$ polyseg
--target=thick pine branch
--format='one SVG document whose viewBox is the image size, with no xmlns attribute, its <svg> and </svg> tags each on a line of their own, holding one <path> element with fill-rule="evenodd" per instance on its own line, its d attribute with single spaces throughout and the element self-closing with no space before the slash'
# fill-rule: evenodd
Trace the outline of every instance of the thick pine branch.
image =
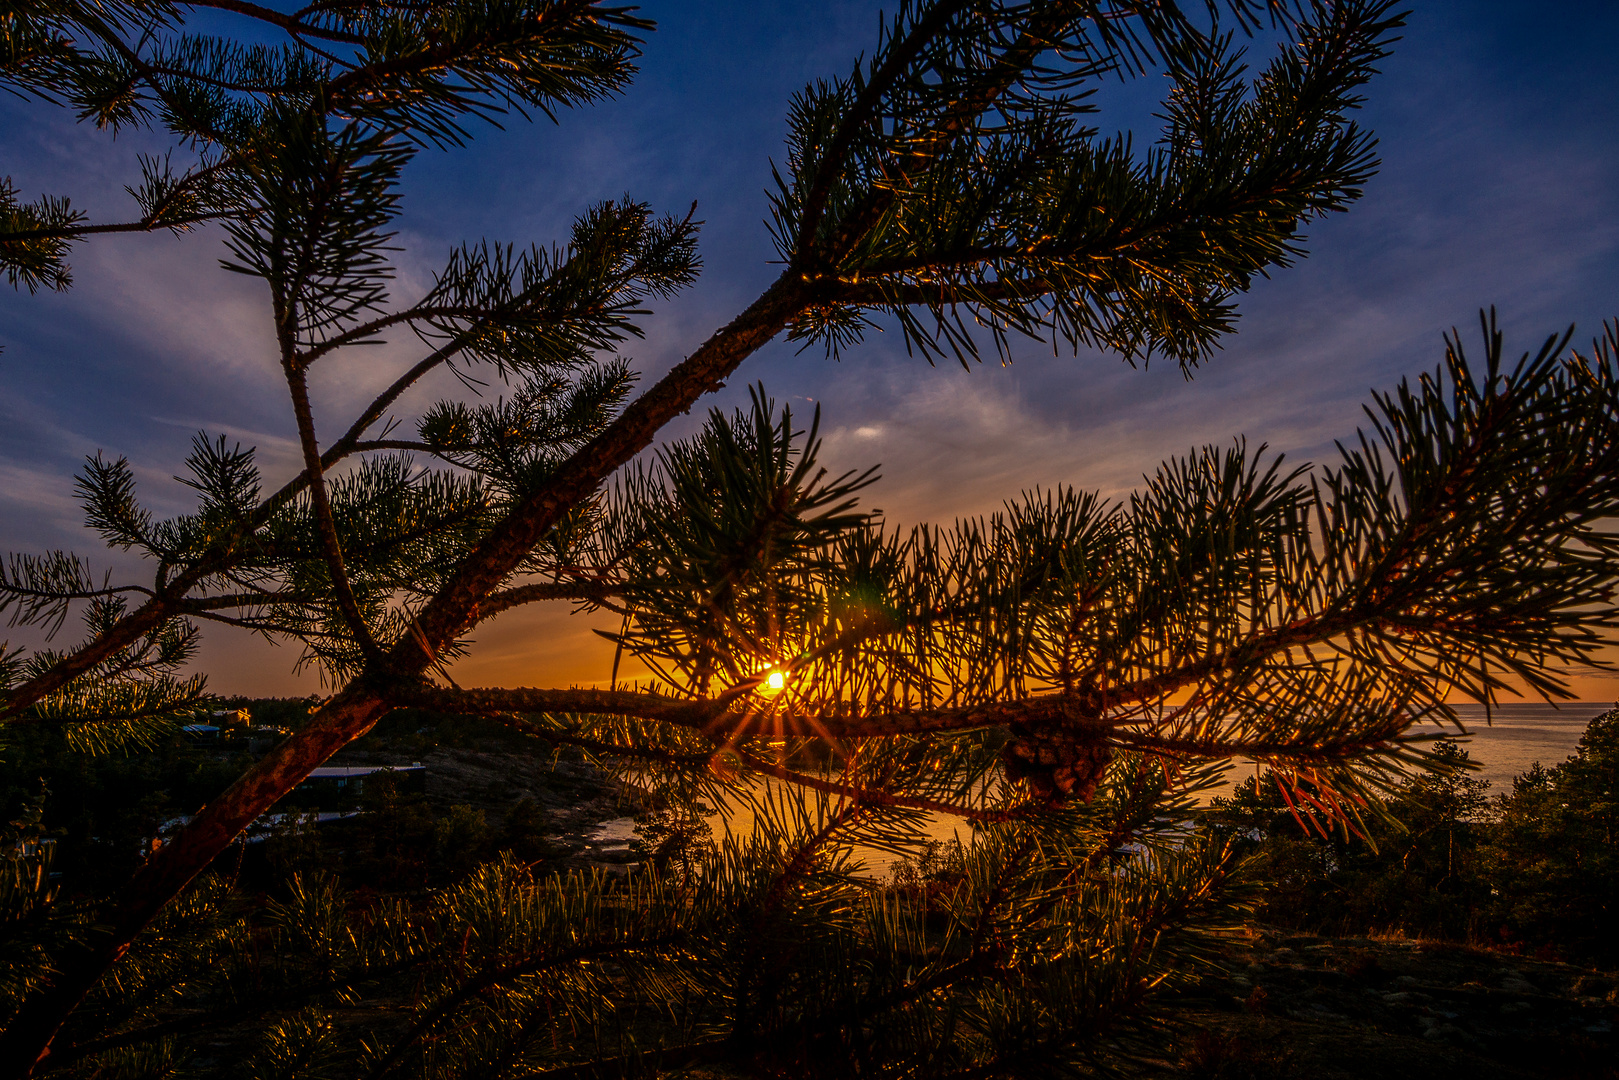
<svg viewBox="0 0 1619 1080">
<path fill-rule="evenodd" d="M 705 700 L 678 699 L 644 692 L 582 689 L 554 690 L 520 688 L 447 689 L 420 684 L 395 690 L 395 701 L 444 713 L 493 716 L 509 713 L 570 713 L 636 717 L 733 739 L 761 736 L 772 738 L 805 737 L 834 740 L 967 731 L 1016 723 L 1072 729 L 1098 735 L 1112 729 L 1110 723 L 1091 714 L 1084 699 L 1056 694 L 945 709 L 898 710 L 851 716 L 794 712 L 743 699 L 739 708 L 736 701 L 764 680 L 762 675 L 736 693 Z"/>
</svg>

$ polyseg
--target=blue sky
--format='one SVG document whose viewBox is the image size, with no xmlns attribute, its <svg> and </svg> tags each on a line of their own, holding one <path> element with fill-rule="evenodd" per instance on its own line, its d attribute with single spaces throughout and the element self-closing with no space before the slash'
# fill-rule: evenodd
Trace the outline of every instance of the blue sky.
<svg viewBox="0 0 1619 1080">
<path fill-rule="evenodd" d="M 1124 493 L 1163 457 L 1244 434 L 1301 460 L 1328 461 L 1333 440 L 1352 435 L 1369 392 L 1434 366 L 1451 325 L 1476 343 L 1478 308 L 1496 304 L 1510 344 L 1522 350 L 1574 322 L 1586 341 L 1619 307 L 1619 103 L 1611 78 L 1611 43 L 1619 37 L 1619 4 L 1418 3 L 1360 118 L 1379 135 L 1384 167 L 1351 212 L 1311 226 L 1307 260 L 1258 284 L 1243 300 L 1240 330 L 1191 382 L 1169 364 L 1135 372 L 1108 355 L 1057 356 L 1030 342 L 1009 368 L 931 369 L 881 334 L 837 363 L 778 341 L 749 362 L 714 404 L 735 405 L 754 379 L 799 408 L 822 404 L 827 457 L 834 466 L 884 466 L 869 500 L 898 524 L 986 512 L 1026 487 L 1060 483 Z M 474 239 L 551 243 L 588 203 L 627 194 L 674 213 L 697 201 L 706 271 L 696 288 L 659 309 L 628 353 L 654 378 L 742 308 L 776 273 L 763 221 L 771 157 L 781 157 L 786 102 L 809 79 L 843 73 L 875 41 L 879 3 L 651 3 L 642 10 L 660 23 L 647 42 L 640 77 L 623 98 L 547 122 L 483 133 L 470 150 L 421 156 L 409 172 L 397 296 L 413 297 L 453 244 Z M 77 250 L 73 292 L 0 296 L 0 546 L 17 551 L 69 546 L 112 568 L 135 569 L 79 528 L 70 479 L 86 453 L 126 454 L 136 466 L 143 496 L 158 509 L 183 509 L 187 492 L 172 480 L 194 431 L 204 427 L 256 446 L 272 481 L 294 470 L 293 432 L 258 283 L 219 271 L 217 234 L 105 238 Z M 139 138 L 111 140 L 44 107 L 9 105 L 0 132 L 0 167 L 26 195 L 67 194 L 99 220 L 124 216 Z M 604 653 L 557 610 L 512 613 L 481 629 L 477 651 L 456 676 L 464 683 L 591 681 Z M 317 684 L 290 676 L 294 652 L 212 630 L 202 663 L 220 692 L 302 693 Z M 410 354 L 403 343 L 322 371 L 314 391 L 327 431 L 338 426 Z M 1140 122 L 1146 85 L 1104 93 L 1103 130 Z M 1581 697 L 1612 700 L 1614 681 L 1586 680 Z"/>
</svg>

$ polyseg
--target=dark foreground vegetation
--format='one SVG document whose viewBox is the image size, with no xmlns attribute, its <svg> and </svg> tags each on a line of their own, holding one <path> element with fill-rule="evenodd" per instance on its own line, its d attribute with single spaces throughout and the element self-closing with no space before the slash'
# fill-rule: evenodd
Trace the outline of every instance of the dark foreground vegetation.
<svg viewBox="0 0 1619 1080">
<path fill-rule="evenodd" d="M 1218 799 L 1205 820 L 1214 831 L 1236 838 L 1239 849 L 1252 855 L 1268 884 L 1255 914 L 1262 923 L 1329 935 L 1389 935 L 1472 944 L 1519 955 L 1619 968 L 1619 714 L 1617 710 L 1593 719 L 1574 756 L 1548 769 L 1538 764 L 1513 780 L 1511 791 L 1495 794 L 1466 770 L 1469 755 L 1455 743 L 1443 743 L 1433 769 L 1401 787 L 1387 802 L 1388 818 L 1364 818 L 1362 834 L 1310 834 L 1288 809 L 1274 781 L 1245 781 L 1231 797 Z"/>
<path fill-rule="evenodd" d="M 387 1075 L 437 1052 L 477 1053 L 453 1032 L 458 1025 L 494 1023 L 493 1001 L 513 1009 L 512 983 L 555 956 L 556 941 L 540 942 L 549 898 L 568 895 L 579 876 L 611 875 L 596 901 L 596 918 L 640 920 L 644 888 L 691 890 L 693 916 L 719 848 L 702 814 L 645 800 L 572 754 L 478 720 L 401 709 L 338 759 L 341 764 L 428 762 L 427 784 L 411 791 L 392 774 L 372 775 L 359 795 L 289 797 L 276 826 L 233 848 L 153 936 L 158 946 L 83 1018 L 97 1032 L 60 1065 L 72 1076 L 215 1076 L 244 1061 L 251 1077 Z M 1216 939 L 1162 1003 L 1162 1043 L 1113 1060 L 1114 1066 L 1219 1080 L 1291 1077 L 1612 1077 L 1619 1046 L 1619 942 L 1611 929 L 1619 878 L 1613 843 L 1619 778 L 1619 709 L 1596 718 L 1568 762 L 1531 770 L 1495 797 L 1468 772 L 1466 751 L 1447 741 L 1429 769 L 1386 799 L 1387 816 L 1365 813 L 1363 833 L 1313 832 L 1289 811 L 1270 777 L 1251 778 L 1192 817 L 1199 830 L 1232 840 L 1256 882 L 1249 918 Z M 41 940 L 85 931 L 74 915 L 251 762 L 247 746 L 273 725 L 289 731 L 308 717 L 305 701 L 237 702 L 255 725 L 203 741 L 178 733 L 150 753 L 85 759 L 39 737 L 19 742 L 0 767 L 7 883 L 41 872 L 53 880 L 49 905 L 9 915 L 0 968 L 0 1003 L 11 1009 L 39 973 Z M 866 902 L 916 918 L 922 949 L 944 948 L 949 909 L 970 886 L 967 850 L 936 843 L 880 880 L 859 878 Z M 598 989 L 633 1003 L 644 971 L 599 942 Z M 645 1046 L 660 1044 L 670 1019 L 651 1010 L 631 1027 Z M 595 839 L 599 822 L 634 816 L 634 838 Z M 1119 850 L 1111 860 L 1118 871 L 1149 854 Z"/>
<path fill-rule="evenodd" d="M 638 806 L 621 787 L 567 748 L 559 750 L 478 718 L 447 718 L 399 709 L 330 764 L 352 766 L 425 764 L 423 782 L 410 782 L 403 774 L 381 773 L 343 790 L 310 784 L 287 795 L 236 847 L 228 861 L 245 865 L 256 886 L 289 873 L 334 872 L 362 891 L 408 892 L 450 884 L 505 851 L 526 864 L 590 850 L 549 847 L 545 836 L 583 836 L 594 822 L 636 813 Z M 202 738 L 177 729 L 148 752 L 87 758 L 47 731 L 36 731 L 14 744 L 0 764 L 0 797 L 17 836 L 50 840 L 53 872 L 88 896 L 126 876 L 277 742 L 307 721 L 310 701 L 292 699 L 222 702 L 250 714 L 252 726 L 229 725 Z"/>
<path fill-rule="evenodd" d="M 1540 1080 L 1609 1080 L 1619 1073 L 1619 1039 L 1615 1038 L 1614 976 L 1582 966 L 1441 941 L 1392 938 L 1329 938 L 1260 927 L 1222 952 L 1228 974 L 1211 978 L 1177 1000 L 1170 1058 L 1181 1076 L 1206 1080 L 1290 1080 L 1299 1076 L 1329 1080 Z"/>
</svg>

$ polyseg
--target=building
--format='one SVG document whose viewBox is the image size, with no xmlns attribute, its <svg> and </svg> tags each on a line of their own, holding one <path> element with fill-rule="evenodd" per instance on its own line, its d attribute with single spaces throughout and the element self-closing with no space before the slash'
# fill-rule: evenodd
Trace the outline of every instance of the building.
<svg viewBox="0 0 1619 1080">
<path fill-rule="evenodd" d="M 403 792 L 422 793 L 425 789 L 426 767 L 419 762 L 406 765 L 377 765 L 325 766 L 314 769 L 287 798 L 295 804 L 305 806 L 333 806 L 352 805 L 363 793 L 366 779 L 380 773 L 390 773 L 395 779 L 399 790 Z"/>
</svg>

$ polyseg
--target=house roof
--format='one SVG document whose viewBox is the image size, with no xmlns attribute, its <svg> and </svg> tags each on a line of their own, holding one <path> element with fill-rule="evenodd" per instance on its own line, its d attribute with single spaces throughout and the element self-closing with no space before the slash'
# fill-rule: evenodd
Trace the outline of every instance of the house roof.
<svg viewBox="0 0 1619 1080">
<path fill-rule="evenodd" d="M 364 777 L 377 772 L 404 772 L 425 771 L 426 767 L 418 763 L 407 765 L 326 766 L 314 769 L 308 775 L 308 779 L 348 779 Z"/>
</svg>

